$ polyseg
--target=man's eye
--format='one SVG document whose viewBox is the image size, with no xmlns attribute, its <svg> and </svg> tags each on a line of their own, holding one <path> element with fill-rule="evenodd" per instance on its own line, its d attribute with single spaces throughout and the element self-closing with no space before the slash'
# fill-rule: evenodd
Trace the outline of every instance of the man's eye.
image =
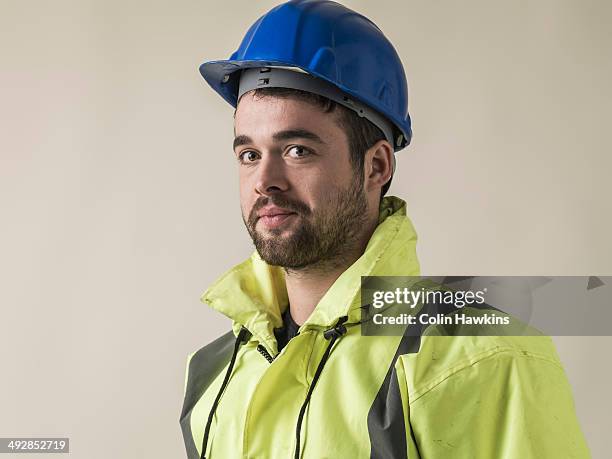
<svg viewBox="0 0 612 459">
<path fill-rule="evenodd" d="M 310 154 L 310 151 L 306 148 L 302 146 L 298 145 L 294 145 L 289 148 L 288 153 L 291 156 L 298 158 L 304 157 Z"/>
<path fill-rule="evenodd" d="M 239 153 L 238 160 L 241 162 L 245 162 L 247 163 L 252 162 L 256 160 L 258 156 L 256 152 L 248 150 L 249 151 L 245 151 L 240 154 Z"/>
</svg>

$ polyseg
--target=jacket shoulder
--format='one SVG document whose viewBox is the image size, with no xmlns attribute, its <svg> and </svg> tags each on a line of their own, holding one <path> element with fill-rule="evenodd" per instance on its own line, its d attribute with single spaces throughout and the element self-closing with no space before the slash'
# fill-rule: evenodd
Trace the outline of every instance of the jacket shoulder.
<svg viewBox="0 0 612 459">
<path fill-rule="evenodd" d="M 420 355 L 403 355 L 398 362 L 398 371 L 405 384 L 412 427 L 421 435 L 421 452 L 428 457 L 445 457 L 452 449 L 453 457 L 462 458 L 472 457 L 473 451 L 479 451 L 483 457 L 533 458 L 546 457 L 564 457 L 589 458 L 590 454 L 578 421 L 570 385 L 551 338 L 547 336 L 471 336 L 455 337 L 431 336 L 423 339 Z M 477 418 L 479 428 L 474 430 L 466 427 Z M 500 443 L 492 439 L 506 439 Z"/>
<path fill-rule="evenodd" d="M 551 338 L 547 336 L 424 336 L 421 341 L 419 351 L 413 354 L 407 354 L 400 356 L 400 363 L 406 368 L 408 377 L 407 386 L 412 400 L 422 395 L 440 383 L 456 374 L 466 370 L 476 372 L 480 364 L 490 360 L 500 362 L 500 365 L 511 366 L 518 360 L 528 362 L 534 373 L 524 375 L 526 379 L 532 376 L 537 376 L 538 371 L 547 372 L 551 371 L 559 373 L 559 377 L 566 378 L 563 367 Z"/>
</svg>

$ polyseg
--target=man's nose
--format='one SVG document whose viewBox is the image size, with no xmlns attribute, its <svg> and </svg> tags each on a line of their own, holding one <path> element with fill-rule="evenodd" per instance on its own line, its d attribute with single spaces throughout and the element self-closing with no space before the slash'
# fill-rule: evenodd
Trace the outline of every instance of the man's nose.
<svg viewBox="0 0 612 459">
<path fill-rule="evenodd" d="M 283 160 L 275 155 L 268 154 L 261 159 L 257 167 L 257 176 L 255 188 L 258 193 L 264 195 L 287 190 L 289 186 Z"/>
</svg>

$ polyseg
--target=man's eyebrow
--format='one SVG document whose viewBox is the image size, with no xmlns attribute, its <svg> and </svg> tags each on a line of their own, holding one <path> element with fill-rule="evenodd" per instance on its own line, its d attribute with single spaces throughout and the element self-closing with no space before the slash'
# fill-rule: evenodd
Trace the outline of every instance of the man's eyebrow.
<svg viewBox="0 0 612 459">
<path fill-rule="evenodd" d="M 252 143 L 252 139 L 248 136 L 244 135 L 239 135 L 234 138 L 233 144 L 233 148 L 234 150 L 239 146 L 247 144 Z"/>
<path fill-rule="evenodd" d="M 325 144 L 325 142 L 315 133 L 305 129 L 290 129 L 277 132 L 273 135 L 273 139 L 276 141 L 288 140 L 298 138 L 307 139 L 316 142 L 320 144 Z M 246 144 L 252 143 L 252 139 L 246 135 L 239 135 L 234 138 L 233 145 L 233 149 Z"/>
</svg>

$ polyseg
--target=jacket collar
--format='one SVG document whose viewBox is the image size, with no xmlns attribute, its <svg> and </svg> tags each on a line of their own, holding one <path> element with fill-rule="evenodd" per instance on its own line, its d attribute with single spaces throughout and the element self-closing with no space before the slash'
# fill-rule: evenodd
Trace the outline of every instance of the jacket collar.
<svg viewBox="0 0 612 459">
<path fill-rule="evenodd" d="M 417 235 L 406 211 L 406 201 L 394 196 L 386 196 L 381 203 L 378 225 L 371 237 L 364 252 L 334 283 L 322 298 L 307 321 L 300 327 L 300 331 L 307 328 L 332 326 L 340 316 L 349 316 L 348 323 L 358 322 L 360 318 L 360 298 L 361 276 L 415 276 L 421 274 L 416 252 Z M 236 336 L 242 324 L 253 334 L 252 338 L 264 344 L 273 354 L 277 354 L 277 345 L 273 329 L 283 326 L 281 316 L 288 303 L 284 270 L 280 267 L 268 265 L 255 250 L 248 259 L 229 270 L 207 289 L 200 299 L 233 321 L 233 329 Z"/>
</svg>

